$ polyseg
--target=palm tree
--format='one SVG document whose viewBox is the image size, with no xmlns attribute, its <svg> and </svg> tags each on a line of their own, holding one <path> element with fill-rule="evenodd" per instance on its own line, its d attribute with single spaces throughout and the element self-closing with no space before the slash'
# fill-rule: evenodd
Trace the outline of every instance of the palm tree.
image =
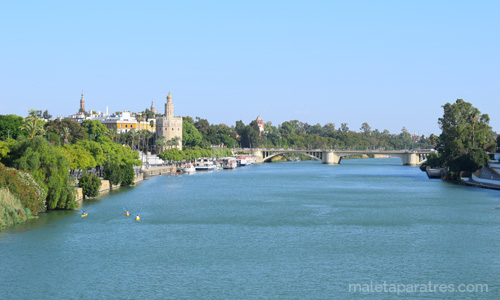
<svg viewBox="0 0 500 300">
<path fill-rule="evenodd" d="M 45 134 L 45 131 L 43 127 L 43 124 L 39 118 L 36 111 L 32 109 L 29 112 L 29 116 L 25 118 L 24 123 L 24 124 L 20 126 L 20 130 L 24 130 L 27 132 L 31 139 L 33 139 L 35 135 L 39 134 L 41 135 Z"/>
<path fill-rule="evenodd" d="M 63 130 L 62 135 L 64 139 L 64 144 L 68 144 L 68 138 L 70 134 L 70 129 L 68 127 L 64 127 Z"/>
<path fill-rule="evenodd" d="M 117 137 L 117 132 L 115 128 L 107 128 L 105 135 L 108 137 L 114 142 Z"/>
<path fill-rule="evenodd" d="M 143 150 L 146 154 L 148 150 L 148 144 L 150 136 L 150 132 L 146 130 L 143 130 L 144 137 Z"/>
<path fill-rule="evenodd" d="M 159 138 L 155 141 L 155 146 L 156 146 L 160 148 L 159 151 L 163 150 L 161 149 L 165 146 L 166 140 L 165 142 L 166 138 L 163 136 Z"/>
<path fill-rule="evenodd" d="M 135 129 L 131 129 L 129 132 L 129 134 L 132 140 L 131 142 L 131 146 L 130 147 L 132 151 L 133 149 L 134 144 L 135 140 L 135 137 L 139 135 L 138 134 L 136 130 Z"/>
<path fill-rule="evenodd" d="M 179 149 L 178 144 L 180 139 L 177 135 L 176 137 L 174 137 L 168 141 L 167 141 L 166 145 L 171 147 L 172 149 L 175 145 L 177 149 L 178 147 Z"/>
</svg>

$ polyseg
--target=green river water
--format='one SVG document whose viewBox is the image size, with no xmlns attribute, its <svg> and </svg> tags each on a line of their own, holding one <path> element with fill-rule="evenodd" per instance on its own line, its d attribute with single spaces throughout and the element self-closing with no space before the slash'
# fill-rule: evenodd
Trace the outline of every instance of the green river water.
<svg viewBox="0 0 500 300">
<path fill-rule="evenodd" d="M 402 166 L 400 159 L 364 159 L 360 160 L 343 160 L 341 165 L 324 165 L 313 161 L 256 165 L 231 171 L 215 171 L 175 177 L 161 176 L 148 179 L 133 187 L 121 188 L 82 203 L 89 216 L 81 219 L 79 211 L 58 211 L 42 214 L 39 218 L 0 232 L 0 299 L 500 299 L 500 210 L 490 208 L 500 206 L 500 191 L 473 188 L 430 179 L 417 168 Z M 133 217 L 140 212 L 141 220 L 137 223 Z M 132 215 L 126 218 L 123 208 L 128 209 Z"/>
</svg>

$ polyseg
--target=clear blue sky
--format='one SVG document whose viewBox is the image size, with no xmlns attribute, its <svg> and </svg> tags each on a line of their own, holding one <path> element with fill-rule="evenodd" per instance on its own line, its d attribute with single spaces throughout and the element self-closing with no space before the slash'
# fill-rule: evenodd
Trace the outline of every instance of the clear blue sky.
<svg viewBox="0 0 500 300">
<path fill-rule="evenodd" d="M 500 1 L 77 1 L 19 1 L 0 1 L 0 114 L 14 114 L 26 116 L 29 108 L 47 110 L 54 116 L 67 116 L 78 111 L 81 90 L 85 93 L 86 109 L 118 111 L 143 111 L 154 99 L 156 108 L 163 113 L 166 94 L 171 91 L 176 115 L 206 118 L 209 122 L 233 125 L 238 119 L 248 123 L 259 115 L 275 124 L 295 119 L 312 124 L 334 122 L 338 128 L 342 122 L 357 132 L 364 121 L 374 129 L 398 132 L 404 127 L 419 134 L 441 133 L 436 120 L 443 114 L 441 105 L 462 98 L 490 116 L 493 129 L 500 132 Z"/>
</svg>

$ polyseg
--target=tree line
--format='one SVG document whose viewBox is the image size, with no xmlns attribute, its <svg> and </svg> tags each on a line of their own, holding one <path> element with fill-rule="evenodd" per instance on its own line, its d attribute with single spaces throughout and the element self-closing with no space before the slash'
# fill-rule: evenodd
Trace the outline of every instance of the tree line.
<svg viewBox="0 0 500 300">
<path fill-rule="evenodd" d="M 85 120 L 82 124 L 70 119 L 44 121 L 36 110 L 30 110 L 29 115 L 25 118 L 13 115 L 0 115 L 0 188 L 7 188 L 35 215 L 48 209 L 71 209 L 77 206 L 75 199 L 75 179 L 79 177 L 80 185 L 83 189 L 84 196 L 96 196 L 101 184 L 99 177 L 101 176 L 115 185 L 119 184 L 126 185 L 133 184 L 134 178 L 134 167 L 141 164 L 138 153 L 130 147 L 113 141 L 111 132 L 107 130 L 105 126 L 98 121 Z M 33 181 L 26 180 L 26 176 L 31 177 Z M 38 195 L 39 197 L 30 197 L 26 195 Z"/>
<path fill-rule="evenodd" d="M 34 203 L 23 203 L 35 214 L 46 209 L 66 209 L 75 207 L 74 178 L 80 177 L 80 183 L 87 186 L 83 189 L 86 196 L 96 195 L 96 186 L 101 183 L 93 177 L 101 176 L 115 185 L 133 183 L 134 166 L 142 165 L 137 150 L 155 153 L 167 161 L 193 160 L 199 157 L 231 155 L 230 148 L 284 148 L 307 149 L 355 149 L 359 150 L 374 149 L 396 150 L 422 148 L 426 149 L 437 148 L 437 153 L 429 156 L 428 164 L 448 168 L 452 178 L 458 178 L 461 171 L 474 171 L 488 162 L 487 151 L 495 151 L 500 145 L 500 138 L 495 139 L 487 114 L 483 114 L 469 103 L 459 99 L 454 103 L 443 104 L 444 114 L 438 121 L 442 131 L 441 135 L 419 136 L 412 135 L 403 127 L 400 133 L 391 133 L 387 130 L 372 129 L 368 123 L 363 123 L 358 131 L 351 130 L 346 122 L 337 127 L 335 123 L 319 124 L 310 124 L 294 120 L 286 121 L 275 126 L 270 121 L 265 124 L 262 132 L 255 120 L 245 125 L 241 120 L 230 126 L 223 124 L 212 124 L 206 119 L 183 116 L 183 151 L 168 149 L 159 154 L 159 149 L 174 147 L 178 141 L 157 139 L 154 133 L 146 130 L 132 130 L 118 135 L 116 128 L 106 128 L 99 120 L 85 120 L 81 124 L 71 119 L 45 120 L 51 117 L 48 112 L 31 110 L 26 118 L 14 115 L 0 115 L 0 162 L 6 167 L 14 168 L 31 176 L 38 186 L 32 194 L 43 194 L 43 205 L 37 197 L 29 197 Z M 0 181 L 0 188 L 6 187 L 9 180 Z M 145 112 L 142 117 L 149 119 L 155 116 Z M 217 153 L 213 153 L 213 145 L 218 145 Z M 11 190 L 22 190 L 11 186 Z"/>
</svg>

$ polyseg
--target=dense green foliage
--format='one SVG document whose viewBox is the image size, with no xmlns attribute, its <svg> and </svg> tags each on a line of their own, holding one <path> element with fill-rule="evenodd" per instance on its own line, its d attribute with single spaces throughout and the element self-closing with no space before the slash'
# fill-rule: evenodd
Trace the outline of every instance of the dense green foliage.
<svg viewBox="0 0 500 300">
<path fill-rule="evenodd" d="M 8 165 L 32 174 L 36 181 L 47 193 L 47 206 L 50 210 L 55 208 L 66 209 L 76 207 L 75 194 L 71 180 L 69 176 L 70 163 L 64 154 L 58 149 L 41 136 L 36 136 L 32 139 L 20 139 L 13 147 L 6 163 Z"/>
<path fill-rule="evenodd" d="M 103 176 L 105 180 L 109 180 L 111 185 L 130 185 L 134 184 L 135 174 L 134 169 L 132 164 L 130 163 L 119 164 L 115 162 L 109 162 L 104 165 Z"/>
<path fill-rule="evenodd" d="M 70 170 L 86 170 L 96 166 L 96 160 L 92 155 L 90 151 L 83 146 L 79 144 L 75 144 L 73 145 L 65 145 L 59 148 L 59 149 L 66 157 L 70 163 Z"/>
<path fill-rule="evenodd" d="M 6 188 L 18 199 L 20 199 L 22 206 L 30 210 L 33 215 L 46 210 L 46 200 L 47 192 L 38 184 L 37 184 L 33 177 L 28 173 L 11 168 L 9 168 L 0 163 L 0 188 Z"/>
<path fill-rule="evenodd" d="M 84 197 L 84 198 L 89 197 L 95 197 L 99 194 L 99 190 L 101 186 L 101 181 L 98 176 L 92 174 L 88 175 L 87 174 L 85 175 L 80 177 L 79 180 L 79 185 L 82 189 L 82 193 Z"/>
<path fill-rule="evenodd" d="M 188 148 L 198 146 L 201 144 L 203 137 L 201 133 L 198 130 L 193 124 L 193 119 L 189 117 L 184 117 L 183 120 L 183 148 Z"/>
<path fill-rule="evenodd" d="M 122 179 L 122 170 L 119 164 L 115 162 L 107 162 L 103 167 L 103 177 L 105 180 L 109 180 L 111 186 L 114 185 L 118 185 L 121 183 Z"/>
<path fill-rule="evenodd" d="M 99 120 L 84 120 L 81 125 L 86 131 L 86 138 L 87 138 L 92 141 L 98 141 L 99 139 L 100 138 L 105 136 L 107 131 L 106 126 L 102 124 Z"/>
<path fill-rule="evenodd" d="M 495 146 L 494 134 L 489 124 L 489 116 L 482 113 L 470 103 L 458 98 L 454 104 L 447 103 L 443 106 L 444 112 L 443 117 L 438 120 L 442 132 L 440 136 L 440 140 L 442 145 L 439 149 L 439 158 L 435 160 L 435 163 L 439 162 L 441 165 L 449 168 L 450 177 L 456 179 L 460 177 L 460 171 L 466 171 L 473 172 L 489 162 L 485 151 L 494 150 Z"/>
<path fill-rule="evenodd" d="M 68 118 L 61 120 L 57 119 L 47 122 L 44 126 L 46 132 L 51 132 L 57 135 L 64 144 L 73 144 L 77 142 L 86 138 L 88 139 L 88 135 L 85 130 L 77 121 Z"/>
<path fill-rule="evenodd" d="M 132 164 L 125 164 L 120 167 L 121 169 L 121 185 L 133 185 L 134 183 L 135 175 L 134 171 L 133 166 Z"/>
<path fill-rule="evenodd" d="M 28 136 L 32 139 L 37 135 L 41 135 L 45 134 L 44 125 L 45 123 L 37 113 L 35 110 L 31 109 L 29 112 L 29 116 L 25 118 L 23 123 L 20 129 L 27 133 Z"/>
<path fill-rule="evenodd" d="M 195 147 L 186 149 L 182 151 L 175 149 L 169 149 L 165 151 L 158 155 L 162 159 L 168 161 L 173 161 L 194 160 L 201 157 L 217 157 L 217 158 L 230 156 L 233 155 L 232 151 L 228 148 L 224 147 L 220 147 L 205 149 L 201 148 L 197 146 Z"/>
<path fill-rule="evenodd" d="M 5 140 L 10 137 L 12 139 L 17 139 L 21 135 L 28 135 L 20 129 L 24 122 L 23 118 L 19 116 L 10 114 L 12 115 L 0 115 L 0 140 Z"/>
<path fill-rule="evenodd" d="M 0 188 L 0 230 L 8 226 L 21 223 L 31 217 L 31 213 L 30 210 L 24 207 L 16 196 L 9 192 L 9 190 L 5 188 Z"/>
</svg>

